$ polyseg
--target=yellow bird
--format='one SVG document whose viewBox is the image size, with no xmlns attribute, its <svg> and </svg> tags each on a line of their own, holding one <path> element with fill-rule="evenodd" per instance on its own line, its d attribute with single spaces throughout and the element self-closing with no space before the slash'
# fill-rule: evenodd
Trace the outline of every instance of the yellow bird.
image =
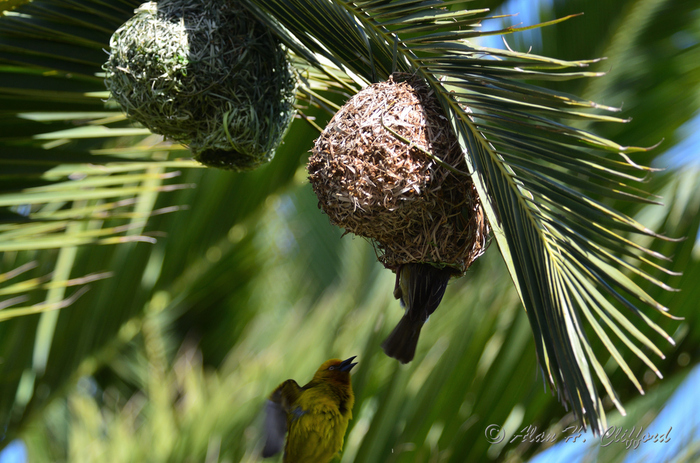
<svg viewBox="0 0 700 463">
<path fill-rule="evenodd" d="M 399 267 L 396 272 L 396 282 L 394 292 L 394 297 L 400 300 L 401 304 L 405 309 L 405 313 L 390 335 L 385 340 L 382 344 L 382 348 L 388 356 L 396 359 L 405 364 L 411 361 L 414 357 L 421 329 L 423 325 L 437 308 L 442 300 L 449 280 L 457 272 L 449 267 L 441 268 L 429 264 L 417 263 L 415 264 L 405 264 Z"/>
<path fill-rule="evenodd" d="M 266 406 L 266 419 L 265 424 L 266 442 L 261 456 L 268 457 L 278 454 L 285 445 L 283 463 L 329 463 L 342 448 L 348 423 L 351 418 L 354 400 L 349 371 L 357 364 L 352 362 L 354 356 L 345 360 L 331 359 L 322 364 L 309 383 L 301 387 L 292 379 L 283 382 L 270 396 Z M 287 433 L 286 445 L 283 444 Z"/>
</svg>

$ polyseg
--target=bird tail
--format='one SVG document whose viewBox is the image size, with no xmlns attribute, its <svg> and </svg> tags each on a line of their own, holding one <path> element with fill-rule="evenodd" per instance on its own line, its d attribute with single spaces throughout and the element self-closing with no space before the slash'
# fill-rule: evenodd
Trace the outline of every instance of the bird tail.
<svg viewBox="0 0 700 463">
<path fill-rule="evenodd" d="M 384 341 L 381 345 L 384 351 L 388 356 L 396 359 L 405 364 L 410 362 L 414 357 L 419 337 L 423 322 L 419 320 L 412 320 L 405 314 L 391 333 Z"/>
</svg>

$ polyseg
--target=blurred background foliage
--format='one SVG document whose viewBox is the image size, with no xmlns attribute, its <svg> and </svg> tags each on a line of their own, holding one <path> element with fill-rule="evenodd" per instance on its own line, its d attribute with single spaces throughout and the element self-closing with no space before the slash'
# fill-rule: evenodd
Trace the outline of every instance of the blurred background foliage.
<svg viewBox="0 0 700 463">
<path fill-rule="evenodd" d="M 108 102 L 99 72 L 110 33 L 128 17 L 139 1 L 38 1 L 0 3 L 0 137 L 0 237 L 0 447 L 21 439 L 29 461 L 259 461 L 261 409 L 265 397 L 285 378 L 306 382 L 326 358 L 359 356 L 353 382 L 357 399 L 341 462 L 414 462 L 523 461 L 552 444 L 507 441 L 529 423 L 565 438 L 564 428 L 575 423 L 551 393 L 544 392 L 528 321 L 498 251 L 490 249 L 461 280 L 451 282 L 441 307 L 423 331 L 415 360 L 405 367 L 383 355 L 379 346 L 402 313 L 392 294 L 394 276 L 377 263 L 371 244 L 332 227 L 319 209 L 303 168 L 317 131 L 297 118 L 272 163 L 254 172 L 241 174 L 198 168 L 186 151 L 133 126 Z M 685 143 L 700 127 L 700 9 L 694 0 L 590 0 L 525 2 L 481 0 L 458 6 L 521 14 L 484 25 L 497 30 L 499 23 L 535 22 L 585 11 L 584 15 L 558 25 L 507 37 L 512 48 L 569 60 L 608 56 L 592 70 L 609 71 L 603 78 L 552 83 L 554 88 L 619 107 L 632 123 L 585 127 L 623 144 L 662 145 L 634 161 L 668 168 L 651 176 L 645 188 L 663 197 L 664 207 L 605 201 L 665 235 L 688 238 L 680 243 L 653 242 L 653 249 L 675 257 L 670 268 L 683 276 L 658 276 L 681 292 L 669 293 L 635 280 L 684 321 L 672 321 L 650 311 L 649 316 L 672 334 L 677 346 L 660 344 L 667 358 L 657 363 L 665 378 L 660 381 L 638 358 L 622 350 L 633 371 L 642 378 L 647 394 L 641 397 L 595 336 L 589 338 L 628 412 L 627 418 L 610 411 L 610 425 L 647 426 L 697 362 L 699 346 L 700 252 L 696 239 L 700 220 L 700 168 L 697 143 Z M 483 433 L 489 423 L 505 427 L 507 440 L 492 446 Z M 622 461 L 627 450 L 621 445 L 600 449 L 599 461 Z M 322 128 L 329 116 L 310 107 L 307 111 Z M 61 197 L 62 189 L 77 189 L 80 197 Z"/>
</svg>

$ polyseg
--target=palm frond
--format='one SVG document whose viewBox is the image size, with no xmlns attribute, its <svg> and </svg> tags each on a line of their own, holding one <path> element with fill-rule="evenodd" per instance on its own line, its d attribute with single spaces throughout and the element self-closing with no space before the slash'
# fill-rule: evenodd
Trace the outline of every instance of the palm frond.
<svg viewBox="0 0 700 463">
<path fill-rule="evenodd" d="M 568 80 L 601 75 L 581 69 L 596 61 L 566 61 L 513 51 L 478 47 L 467 41 L 485 35 L 504 34 L 563 21 L 566 17 L 540 25 L 491 31 L 480 30 L 488 12 L 484 9 L 452 11 L 446 8 L 456 2 L 438 1 L 244 0 L 263 22 L 272 27 L 295 54 L 303 80 L 300 98 L 333 113 L 338 107 L 327 93 L 351 94 L 367 83 L 386 79 L 394 70 L 419 74 L 434 89 L 458 136 L 505 261 L 531 321 L 539 359 L 550 382 L 583 420 L 599 431 L 606 422 L 594 380 L 597 375 L 609 395 L 616 400 L 610 382 L 589 347 L 585 326 L 589 326 L 637 387 L 642 389 L 604 328 L 613 333 L 653 370 L 659 372 L 634 343 L 641 343 L 663 358 L 661 351 L 610 302 L 626 307 L 667 340 L 673 340 L 636 306 L 648 305 L 665 314 L 665 308 L 631 280 L 640 278 L 665 290 L 671 289 L 654 275 L 668 258 L 641 245 L 631 235 L 664 238 L 596 198 L 652 203 L 657 200 L 631 185 L 652 169 L 640 166 L 630 158 L 646 149 L 622 146 L 563 121 L 625 122 L 619 118 L 599 113 L 614 108 L 530 84 L 538 80 Z M 183 149 L 150 138 L 144 129 L 128 127 L 122 114 L 103 108 L 106 95 L 99 72 L 109 36 L 130 14 L 138 2 L 104 2 L 96 0 L 36 1 L 5 13 L 0 30 L 0 136 L 3 191 L 0 197 L 0 232 L 4 251 L 56 248 L 84 244 L 153 239 L 140 233 L 145 219 L 159 212 L 149 209 L 155 194 L 182 186 L 162 184 L 171 175 L 166 168 L 193 166 L 187 161 L 169 161 L 161 153 Z M 119 137 L 138 137 L 124 146 Z"/>
<path fill-rule="evenodd" d="M 174 147 L 158 139 L 142 128 L 123 127 L 126 119 L 121 112 L 105 107 L 106 92 L 100 75 L 109 36 L 133 11 L 128 4 L 108 5 L 98 1 L 56 2 L 38 1 L 4 13 L 0 26 L 0 152 L 0 252 L 29 252 L 91 244 L 109 244 L 138 241 L 153 242 L 154 237 L 141 234 L 144 224 L 150 216 L 174 210 L 152 210 L 146 207 L 154 193 L 179 189 L 188 185 L 165 184 L 178 173 L 166 169 L 195 166 L 191 161 L 169 161 L 162 155 Z M 27 312 L 42 311 L 41 305 L 3 311 L 3 318 Z M 117 137 L 131 137 L 131 143 L 118 142 L 112 150 L 105 150 L 102 144 Z M 45 302 L 46 308 L 63 307 L 59 299 Z"/>
<path fill-rule="evenodd" d="M 86 275 L 82 277 L 65 280 L 58 279 L 50 274 L 21 281 L 0 287 L 0 297 L 13 296 L 0 301 L 0 322 L 25 315 L 42 313 L 67 307 L 80 297 L 89 287 L 83 285 L 111 276 L 109 272 Z M 17 304 L 21 304 L 29 300 L 27 293 L 38 290 L 49 290 L 59 292 L 59 298 L 53 297 L 41 303 L 23 307 L 16 307 Z M 14 279 L 38 266 L 37 261 L 32 261 L 0 275 L 0 285 Z M 82 286 L 69 297 L 63 298 L 65 289 L 74 286 Z"/>
<path fill-rule="evenodd" d="M 599 320 L 658 374 L 651 361 L 634 344 L 654 345 L 618 311 L 609 299 L 628 309 L 670 342 L 674 341 L 636 306 L 645 305 L 666 314 L 667 310 L 631 280 L 633 275 L 665 289 L 671 289 L 651 274 L 668 258 L 635 243 L 630 234 L 668 240 L 590 195 L 648 203 L 657 201 L 628 183 L 640 181 L 638 173 L 653 170 L 637 164 L 630 158 L 648 148 L 623 146 L 562 121 L 577 120 L 620 123 L 626 120 L 599 113 L 617 109 L 529 84 L 537 80 L 567 80 L 601 75 L 581 70 L 596 60 L 566 61 L 514 51 L 479 47 L 466 40 L 489 34 L 480 29 L 486 10 L 452 11 L 445 8 L 450 4 L 436 1 L 246 0 L 252 10 L 276 32 L 297 55 L 316 65 L 323 59 L 368 83 L 386 79 L 394 71 L 416 73 L 433 88 L 460 141 L 500 249 L 527 312 L 534 335 L 538 358 L 549 382 L 583 422 L 598 432 L 605 428 L 605 415 L 595 382 L 596 376 L 621 412 L 622 408 L 603 368 L 590 349 L 584 319 L 639 390 L 643 390 Z M 504 34 L 527 28 L 508 28 L 494 33 Z M 569 18 L 563 18 L 531 27 L 535 28 Z M 663 358 L 660 349 L 651 349 Z"/>
<path fill-rule="evenodd" d="M 0 401 L 3 426 L 19 416 L 33 399 L 34 385 L 45 371 L 61 309 L 73 304 L 88 288 L 87 283 L 110 275 L 104 272 L 81 276 L 73 274 L 79 246 L 146 242 L 153 243 L 158 232 L 146 231 L 146 222 L 154 216 L 178 210 L 177 206 L 156 209 L 154 205 L 159 194 L 189 187 L 171 181 L 180 174 L 175 169 L 197 166 L 192 161 L 179 159 L 169 153 L 185 152 L 142 128 L 131 127 L 123 114 L 111 103 L 105 104 L 109 94 L 105 91 L 101 68 L 111 33 L 132 14 L 137 2 L 77 1 L 9 2 L 15 9 L 3 12 L 0 22 L 0 269 L 15 278 L 0 287 L 0 317 L 4 351 L 22 353 L 2 366 L 4 396 Z M 34 270 L 28 267 L 32 262 L 39 262 Z M 17 318 L 32 313 L 40 316 Z"/>
</svg>

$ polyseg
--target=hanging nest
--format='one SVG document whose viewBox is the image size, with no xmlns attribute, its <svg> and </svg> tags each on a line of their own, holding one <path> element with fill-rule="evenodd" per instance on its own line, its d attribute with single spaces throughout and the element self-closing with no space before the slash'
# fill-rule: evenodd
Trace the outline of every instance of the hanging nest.
<svg viewBox="0 0 700 463">
<path fill-rule="evenodd" d="M 110 41 L 111 53 L 104 67 L 106 74 L 106 86 L 128 116 L 143 124 L 153 132 L 189 146 L 195 158 L 204 164 L 225 169 L 242 170 L 252 169 L 271 160 L 294 116 L 296 80 L 285 50 L 269 30 L 235 1 L 209 0 L 163 0 L 144 4 L 136 10 L 136 14 L 115 32 Z"/>
<path fill-rule="evenodd" d="M 335 224 L 354 234 L 372 239 L 380 261 L 388 268 L 395 270 L 404 263 L 432 263 L 442 266 L 450 266 L 461 274 L 484 252 L 488 243 L 489 227 L 475 188 L 468 174 L 463 152 L 436 98 L 422 79 L 406 74 L 395 74 L 387 81 L 372 85 L 351 98 L 335 115 L 317 140 L 308 164 L 309 179 L 319 199 L 319 205 Z"/>
</svg>

